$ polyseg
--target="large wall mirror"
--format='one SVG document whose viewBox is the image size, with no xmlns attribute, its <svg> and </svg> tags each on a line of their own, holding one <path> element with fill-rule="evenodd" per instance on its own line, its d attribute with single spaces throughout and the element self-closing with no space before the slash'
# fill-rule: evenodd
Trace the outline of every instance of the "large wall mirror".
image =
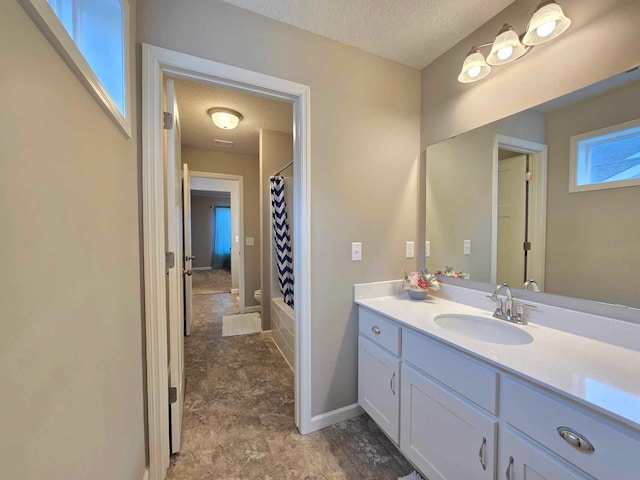
<svg viewBox="0 0 640 480">
<path fill-rule="evenodd" d="M 433 272 L 449 266 L 472 280 L 490 283 L 506 283 L 515 288 L 525 288 L 559 295 L 640 308 L 640 69 L 607 79 L 599 83 L 428 147 L 426 153 L 426 240 L 429 246 L 425 264 Z"/>
</svg>

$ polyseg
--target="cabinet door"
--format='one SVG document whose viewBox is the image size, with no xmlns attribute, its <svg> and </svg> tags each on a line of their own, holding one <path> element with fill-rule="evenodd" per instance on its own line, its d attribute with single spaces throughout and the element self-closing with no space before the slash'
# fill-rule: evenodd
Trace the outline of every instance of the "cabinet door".
<svg viewBox="0 0 640 480">
<path fill-rule="evenodd" d="M 545 453 L 530 442 L 508 428 L 500 428 L 500 446 L 498 474 L 498 480 L 585 480 L 592 477 L 583 476 L 567 465 Z"/>
<path fill-rule="evenodd" d="M 359 404 L 386 433 L 394 441 L 398 444 L 399 424 L 399 389 L 400 385 L 399 370 L 400 363 L 399 359 L 382 348 L 376 345 L 362 336 L 359 336 L 358 392 Z"/>
<path fill-rule="evenodd" d="M 403 363 L 402 370 L 401 411 L 401 451 L 431 480 L 493 480 L 495 476 L 496 441 L 497 420 L 456 394 L 444 388 L 431 379 Z"/>
</svg>

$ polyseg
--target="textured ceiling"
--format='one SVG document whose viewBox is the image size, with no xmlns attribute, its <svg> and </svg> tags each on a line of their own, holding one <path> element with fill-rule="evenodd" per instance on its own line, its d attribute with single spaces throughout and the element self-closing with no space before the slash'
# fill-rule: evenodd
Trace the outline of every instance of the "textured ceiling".
<svg viewBox="0 0 640 480">
<path fill-rule="evenodd" d="M 175 88 L 179 111 L 183 145 L 242 154 L 259 155 L 259 132 L 261 128 L 289 133 L 293 132 L 293 108 L 291 104 L 212 85 L 175 79 Z M 240 112 L 244 117 L 235 130 L 223 130 L 215 126 L 206 112 L 213 107 L 226 107 Z M 213 139 L 233 141 L 234 145 L 232 149 L 214 147 Z"/>
<path fill-rule="evenodd" d="M 361 49 L 418 69 L 423 68 L 513 2 L 515 0 L 260 0 L 223 0 L 229 3 L 262 15 Z"/>
</svg>

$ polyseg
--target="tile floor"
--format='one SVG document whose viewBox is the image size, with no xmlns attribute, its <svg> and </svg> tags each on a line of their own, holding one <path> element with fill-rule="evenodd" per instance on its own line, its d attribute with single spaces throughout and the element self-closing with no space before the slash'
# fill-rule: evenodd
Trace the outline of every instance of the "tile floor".
<svg viewBox="0 0 640 480">
<path fill-rule="evenodd" d="M 241 480 L 258 479 L 271 480 L 396 479 L 412 471 L 411 467 L 369 417 L 364 415 L 303 437 L 294 426 L 293 374 L 269 338 L 260 334 L 221 338 L 221 317 L 238 311 L 237 298 L 227 294 L 214 295 L 193 295 L 194 313 L 192 335 L 185 340 L 185 354 L 187 385 L 181 453 L 173 456 L 167 479 L 172 480 L 193 480 L 198 479 Z"/>
</svg>

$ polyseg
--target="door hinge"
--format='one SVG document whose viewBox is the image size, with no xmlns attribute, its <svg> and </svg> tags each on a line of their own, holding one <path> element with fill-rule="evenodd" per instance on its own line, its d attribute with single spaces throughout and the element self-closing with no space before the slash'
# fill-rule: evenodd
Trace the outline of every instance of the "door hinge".
<svg viewBox="0 0 640 480">
<path fill-rule="evenodd" d="M 526 242 L 523 243 L 523 250 L 526 251 L 530 251 L 531 249 L 531 242 L 526 241 Z"/>
<path fill-rule="evenodd" d="M 169 403 L 172 404 L 176 402 L 177 400 L 177 388 L 175 387 L 169 387 Z"/>
<path fill-rule="evenodd" d="M 175 267 L 175 256 L 174 252 L 166 252 L 165 255 L 165 265 L 166 269 L 170 269 Z"/>
<path fill-rule="evenodd" d="M 163 129 L 173 129 L 174 121 L 174 116 L 172 113 L 168 112 L 163 112 Z"/>
<path fill-rule="evenodd" d="M 525 173 L 525 181 L 531 181 L 533 178 L 533 173 L 530 171 L 529 171 Z"/>
</svg>

